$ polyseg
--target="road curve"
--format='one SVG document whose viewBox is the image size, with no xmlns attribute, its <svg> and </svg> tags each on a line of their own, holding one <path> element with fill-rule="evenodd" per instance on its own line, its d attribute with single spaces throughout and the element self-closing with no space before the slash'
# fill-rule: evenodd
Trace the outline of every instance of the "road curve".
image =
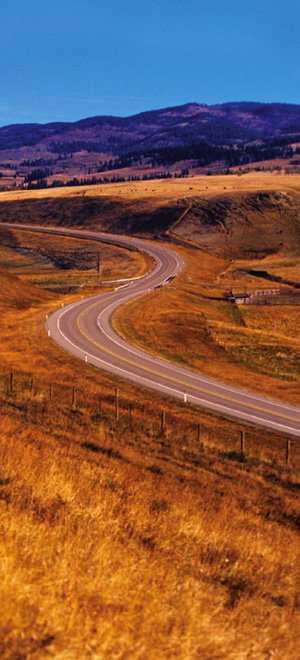
<svg viewBox="0 0 300 660">
<path fill-rule="evenodd" d="M 180 258 L 174 251 L 164 246 L 136 238 L 111 235 L 103 233 L 2 223 L 2 226 L 97 240 L 142 251 L 151 256 L 155 263 L 153 270 L 143 277 L 107 293 L 93 296 L 67 305 L 51 314 L 46 322 L 46 330 L 51 338 L 69 352 L 88 363 L 134 382 L 185 402 L 264 427 L 295 436 L 300 436 L 300 408 L 279 402 L 215 380 L 198 374 L 162 358 L 153 356 L 123 340 L 111 327 L 111 316 L 120 305 L 139 295 L 165 284 L 178 273 L 183 264 Z"/>
</svg>

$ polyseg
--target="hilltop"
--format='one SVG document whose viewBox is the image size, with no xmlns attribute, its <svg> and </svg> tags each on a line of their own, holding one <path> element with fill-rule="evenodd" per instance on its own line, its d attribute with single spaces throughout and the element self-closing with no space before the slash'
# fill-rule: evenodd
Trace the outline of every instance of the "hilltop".
<svg viewBox="0 0 300 660">
<path fill-rule="evenodd" d="M 0 196 L 0 222 L 25 223 L 44 225 L 87 227 L 117 233 L 132 234 L 149 238 L 173 238 L 199 247 L 226 258 L 260 258 L 276 252 L 293 255 L 299 255 L 299 238 L 300 180 L 298 175 L 288 176 L 263 173 L 250 173 L 244 176 L 231 176 L 201 177 L 153 182 L 141 182 L 96 186 L 84 186 L 77 188 L 2 192 Z"/>
<path fill-rule="evenodd" d="M 272 103 L 239 102 L 208 106 L 203 104 L 193 103 L 140 113 L 129 117 L 97 116 L 73 122 L 57 122 L 45 124 L 16 124 L 0 128 L 0 169 L 3 187 L 19 185 L 42 187 L 67 183 L 123 181 L 128 179 L 176 176 L 184 176 L 191 170 L 196 173 L 219 172 L 234 168 L 297 168 L 300 161 L 300 105 Z"/>
</svg>

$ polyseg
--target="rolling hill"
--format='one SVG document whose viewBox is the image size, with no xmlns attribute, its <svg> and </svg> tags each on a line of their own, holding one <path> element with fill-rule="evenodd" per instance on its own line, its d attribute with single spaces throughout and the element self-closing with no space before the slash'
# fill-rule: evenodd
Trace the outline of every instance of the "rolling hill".
<svg viewBox="0 0 300 660">
<path fill-rule="evenodd" d="M 129 117 L 98 116 L 74 122 L 66 122 L 43 124 L 27 124 L 13 125 L 0 128 L 0 150 L 4 150 L 37 145 L 49 148 L 52 152 L 76 149 L 81 141 L 88 150 L 119 154 L 123 151 L 131 153 L 145 149 L 178 146 L 186 146 L 200 142 L 206 142 L 213 145 L 246 143 L 253 140 L 300 133 L 300 106 L 287 104 L 267 104 L 241 102 L 210 106 L 195 103 L 142 113 Z"/>
<path fill-rule="evenodd" d="M 129 117 L 97 116 L 74 122 L 60 122 L 45 124 L 17 124 L 0 128 L 0 171 L 2 175 L 2 188 L 15 185 L 45 187 L 45 182 L 52 186 L 67 183 L 120 181 L 129 179 L 184 175 L 191 169 L 198 173 L 209 170 L 213 172 L 252 166 L 285 168 L 290 167 L 297 168 L 300 162 L 300 106 L 288 104 L 269 104 L 241 102 L 209 106 L 204 104 L 190 103 L 180 106 L 145 112 Z"/>
</svg>

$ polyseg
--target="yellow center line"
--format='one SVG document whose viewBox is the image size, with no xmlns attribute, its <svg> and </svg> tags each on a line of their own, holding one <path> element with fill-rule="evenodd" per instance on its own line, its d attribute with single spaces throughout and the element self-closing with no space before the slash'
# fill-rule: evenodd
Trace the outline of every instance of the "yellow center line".
<svg viewBox="0 0 300 660">
<path fill-rule="evenodd" d="M 81 325 L 81 319 L 83 315 L 99 304 L 99 300 L 97 302 L 90 305 L 80 313 L 77 319 L 77 326 L 80 333 L 92 344 L 106 353 L 130 365 L 157 376 L 162 377 L 172 382 L 187 388 L 190 388 L 198 392 L 205 393 L 225 401 L 241 405 L 256 411 L 259 411 L 265 413 L 270 413 L 275 416 L 293 422 L 299 423 L 299 420 L 284 414 L 275 412 L 253 404 L 239 401 L 233 397 L 230 396 L 212 392 L 202 387 L 188 384 L 174 377 L 162 374 L 151 368 L 138 364 L 133 361 L 118 354 L 106 348 L 90 337 L 83 329 Z"/>
</svg>

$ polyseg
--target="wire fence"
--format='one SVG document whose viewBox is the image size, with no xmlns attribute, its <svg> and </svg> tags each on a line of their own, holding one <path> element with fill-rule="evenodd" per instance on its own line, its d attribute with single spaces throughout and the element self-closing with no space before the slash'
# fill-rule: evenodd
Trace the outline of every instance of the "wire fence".
<svg viewBox="0 0 300 660">
<path fill-rule="evenodd" d="M 21 412 L 28 419 L 42 425 L 47 418 L 60 416 L 60 423 L 87 428 L 93 427 L 101 422 L 108 423 L 115 433 L 130 434 L 138 434 L 146 440 L 158 438 L 166 444 L 172 443 L 180 445 L 188 459 L 195 455 L 195 450 L 202 451 L 209 448 L 225 451 L 228 456 L 241 461 L 253 459 L 271 461 L 295 468 L 300 466 L 300 443 L 298 439 L 257 427 L 245 425 L 234 420 L 225 420 L 220 416 L 196 409 L 189 405 L 172 403 L 171 409 L 163 400 L 160 408 L 151 406 L 150 401 L 130 400 L 124 384 L 124 390 L 116 387 L 107 392 L 92 393 L 73 385 L 42 380 L 31 374 L 3 369 L 0 373 L 0 412 L 7 406 Z"/>
</svg>

